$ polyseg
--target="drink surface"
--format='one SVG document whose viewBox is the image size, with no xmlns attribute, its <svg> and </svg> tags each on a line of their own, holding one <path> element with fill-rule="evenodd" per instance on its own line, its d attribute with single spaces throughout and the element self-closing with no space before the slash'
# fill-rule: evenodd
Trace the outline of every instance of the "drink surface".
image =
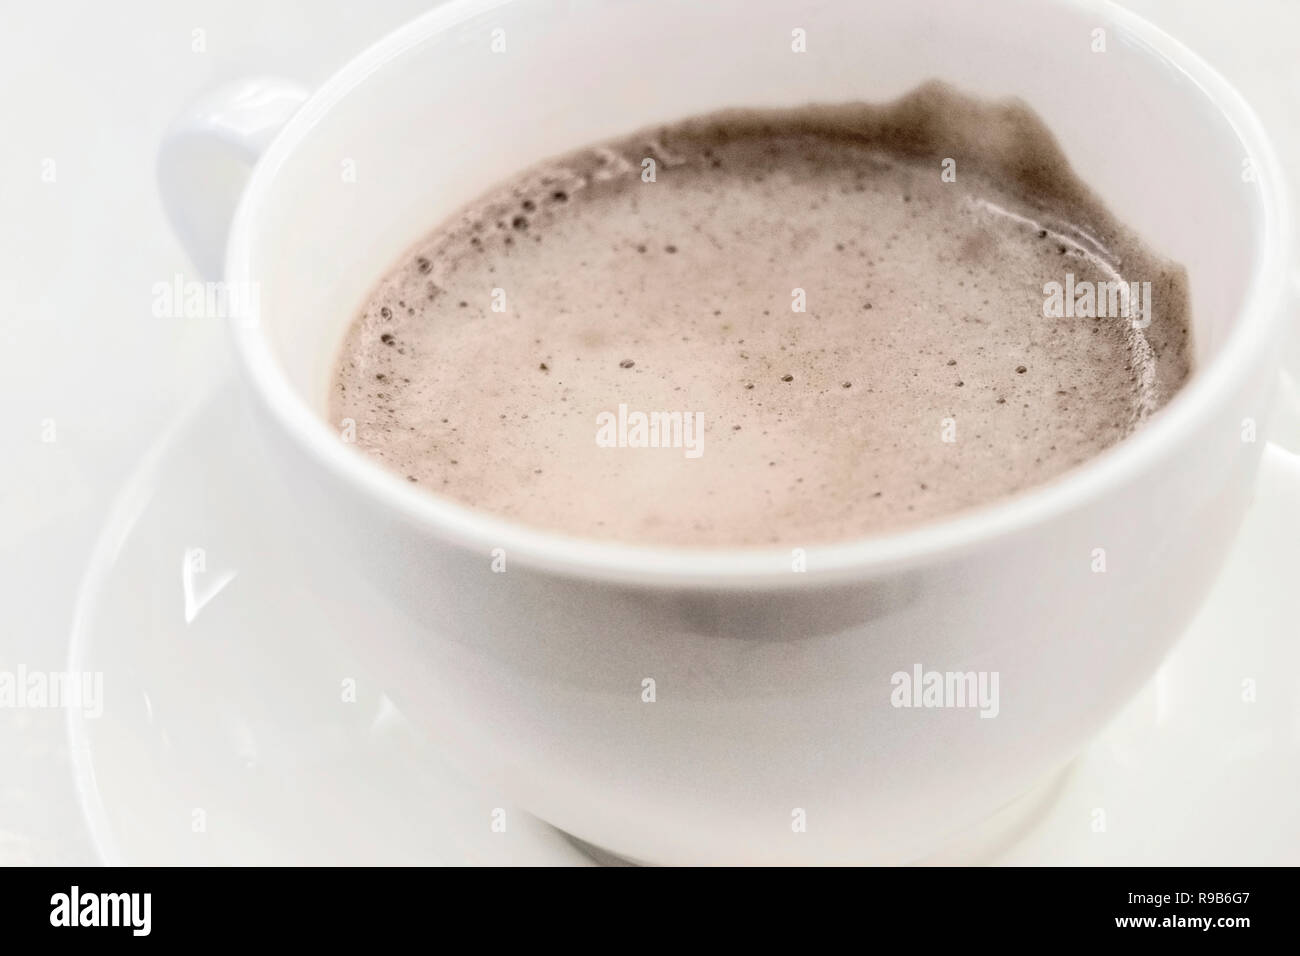
<svg viewBox="0 0 1300 956">
<path fill-rule="evenodd" d="M 380 281 L 346 336 L 331 386 L 331 420 L 354 419 L 357 447 L 428 491 L 524 524 L 577 536 L 681 547 L 797 546 L 847 540 L 929 521 L 1051 480 L 1134 432 L 1183 385 L 1192 368 L 1186 281 L 1183 269 L 1153 254 L 1081 185 L 1041 122 L 1021 103 L 979 103 L 934 83 L 893 104 L 730 112 L 685 120 L 584 149 L 523 172 L 434 229 Z"/>
</svg>

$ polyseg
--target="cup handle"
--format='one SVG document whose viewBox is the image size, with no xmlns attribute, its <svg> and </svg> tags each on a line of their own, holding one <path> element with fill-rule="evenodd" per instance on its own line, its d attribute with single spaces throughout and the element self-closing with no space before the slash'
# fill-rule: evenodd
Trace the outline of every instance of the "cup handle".
<svg viewBox="0 0 1300 956">
<path fill-rule="evenodd" d="M 310 94 L 303 86 L 281 78 L 265 76 L 245 78 L 213 90 L 186 107 L 167 128 L 157 159 L 157 180 L 166 215 L 192 262 L 206 279 L 216 280 L 222 277 L 227 234 L 239 198 L 252 167 L 286 121 L 296 112 Z"/>
</svg>

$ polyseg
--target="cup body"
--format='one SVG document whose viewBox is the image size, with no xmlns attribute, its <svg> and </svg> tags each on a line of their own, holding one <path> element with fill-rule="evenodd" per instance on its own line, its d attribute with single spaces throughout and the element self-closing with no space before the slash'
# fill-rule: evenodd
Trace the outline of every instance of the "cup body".
<svg viewBox="0 0 1300 956">
<path fill-rule="evenodd" d="M 401 708 L 507 798 L 582 839 L 638 860 L 668 862 L 901 862 L 919 857 L 996 810 L 1068 760 L 1148 676 L 1199 605 L 1247 505 L 1262 444 L 1243 437 L 1265 427 L 1281 327 L 1289 238 L 1277 164 L 1251 112 L 1219 78 L 1169 38 L 1113 6 L 1019 0 L 796 4 L 776 2 L 460 2 L 438 8 L 372 48 L 334 77 L 289 124 L 261 161 L 235 218 L 226 258 L 227 282 L 260 284 L 259 322 L 233 328 L 240 362 L 269 450 L 325 548 L 351 561 L 405 624 L 354 637 Z M 978 96 L 1023 98 L 1052 128 L 1082 178 L 1157 250 L 1189 269 L 1198 371 L 1142 432 L 1046 487 L 897 535 L 806 550 L 800 572 L 790 552 L 673 551 L 579 541 L 514 526 L 412 488 L 346 446 L 325 413 L 329 377 L 344 331 L 374 282 L 423 232 L 511 173 L 583 144 L 716 108 L 890 99 L 936 77 Z M 997 674 L 997 716 L 974 708 L 897 707 L 895 674 L 928 671 Z"/>
</svg>

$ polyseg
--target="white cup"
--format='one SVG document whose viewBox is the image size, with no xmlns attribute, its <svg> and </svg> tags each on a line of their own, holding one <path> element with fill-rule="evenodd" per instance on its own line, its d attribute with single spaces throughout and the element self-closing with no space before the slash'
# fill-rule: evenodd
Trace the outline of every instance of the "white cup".
<svg viewBox="0 0 1300 956">
<path fill-rule="evenodd" d="M 321 547 L 355 563 L 412 626 L 352 636 L 402 709 L 511 800 L 577 837 L 635 860 L 669 862 L 899 862 L 924 856 L 1062 767 L 1153 671 L 1210 584 L 1247 504 L 1263 443 L 1246 440 L 1251 421 L 1262 435 L 1270 407 L 1289 296 L 1290 229 L 1280 167 L 1254 114 L 1222 79 L 1170 37 L 1116 6 L 1035 0 L 881 2 L 460 0 L 440 6 L 367 50 L 308 99 L 284 82 L 258 79 L 218 92 L 177 122 L 159 162 L 165 201 L 197 262 L 238 290 L 257 285 L 259 311 L 231 325 L 255 413 Z M 349 448 L 325 416 L 328 380 L 345 330 L 377 278 L 424 232 L 495 183 L 543 158 L 650 124 L 727 107 L 891 99 L 934 77 L 983 97 L 1021 96 L 1052 128 L 1083 179 L 1156 249 L 1189 270 L 1198 368 L 1192 380 L 1141 432 L 1052 483 L 912 530 L 806 550 L 806 573 L 793 573 L 790 550 L 676 550 L 587 541 L 525 528 L 422 491 Z M 997 716 L 969 707 L 896 707 L 894 674 L 927 671 L 997 674 Z M 235 167 L 259 157 L 233 217 Z M 805 30 L 806 53 L 793 52 L 794 30 Z"/>
</svg>

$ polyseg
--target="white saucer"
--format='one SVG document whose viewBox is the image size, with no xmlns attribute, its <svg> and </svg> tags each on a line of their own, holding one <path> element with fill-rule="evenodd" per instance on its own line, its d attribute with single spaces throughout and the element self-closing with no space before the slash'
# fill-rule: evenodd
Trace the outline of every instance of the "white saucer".
<svg viewBox="0 0 1300 956">
<path fill-rule="evenodd" d="M 436 742 L 404 722 L 341 636 L 401 625 L 358 577 L 312 547 L 311 528 L 293 527 L 283 488 L 266 466 L 234 384 L 227 383 L 180 419 L 155 447 L 119 500 L 97 547 L 79 597 L 68 670 L 103 672 L 103 716 L 68 711 L 72 754 L 86 816 L 101 857 L 111 864 L 395 863 L 400 864 L 589 864 L 594 860 L 563 835 L 473 784 L 441 758 Z M 1269 447 L 1252 512 L 1204 608 L 1153 681 L 1066 772 L 928 862 L 1032 864 L 1297 864 L 1300 854 L 1300 649 L 1295 642 L 1300 602 L 1295 576 L 1300 525 L 1300 459 Z M 1255 681 L 1255 702 L 1243 701 L 1245 681 Z M 355 702 L 344 700 L 348 680 L 355 683 Z"/>
</svg>

